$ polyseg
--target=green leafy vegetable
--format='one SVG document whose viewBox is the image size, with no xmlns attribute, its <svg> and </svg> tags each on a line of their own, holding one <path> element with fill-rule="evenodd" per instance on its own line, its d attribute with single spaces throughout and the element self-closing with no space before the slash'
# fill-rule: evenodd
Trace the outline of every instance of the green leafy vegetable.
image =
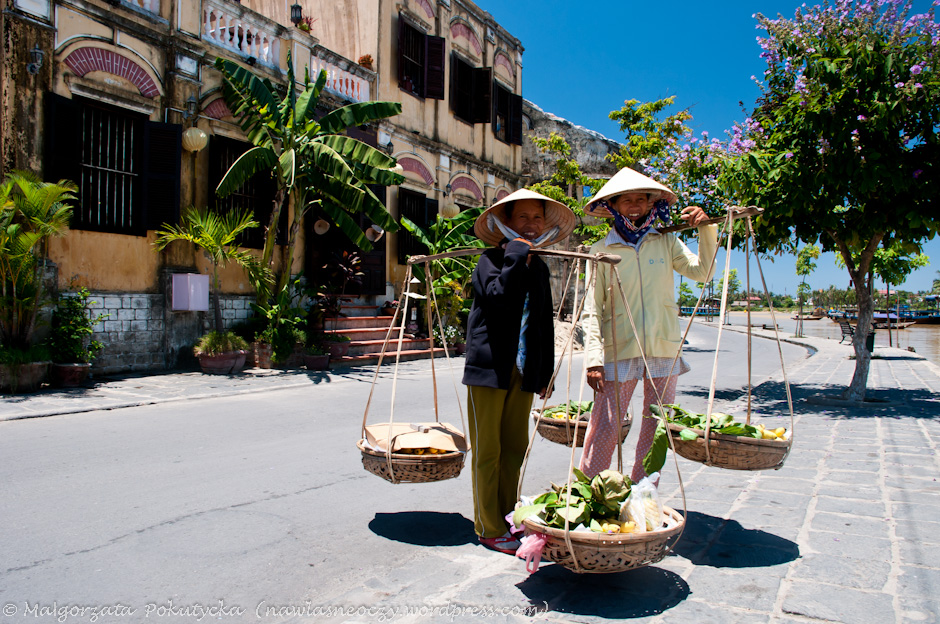
<svg viewBox="0 0 940 624">
<path fill-rule="evenodd" d="M 657 426 L 652 444 L 643 460 L 643 467 L 648 476 L 660 471 L 665 463 L 668 446 L 667 432 L 663 420 L 659 420 Z"/>
</svg>

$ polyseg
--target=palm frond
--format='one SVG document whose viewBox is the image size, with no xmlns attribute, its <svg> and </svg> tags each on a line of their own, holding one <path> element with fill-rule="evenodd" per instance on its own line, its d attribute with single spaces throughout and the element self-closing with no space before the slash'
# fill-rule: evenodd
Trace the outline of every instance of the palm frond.
<svg viewBox="0 0 940 624">
<path fill-rule="evenodd" d="M 403 107 L 399 102 L 374 101 L 350 104 L 329 113 L 320 120 L 320 125 L 323 132 L 327 134 L 335 134 L 343 131 L 352 126 L 357 126 L 394 116 L 401 113 Z"/>
</svg>

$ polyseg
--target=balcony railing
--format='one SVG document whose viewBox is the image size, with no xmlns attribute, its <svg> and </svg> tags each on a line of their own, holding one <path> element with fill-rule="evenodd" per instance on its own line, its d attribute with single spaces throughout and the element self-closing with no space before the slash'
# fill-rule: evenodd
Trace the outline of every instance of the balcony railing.
<svg viewBox="0 0 940 624">
<path fill-rule="evenodd" d="M 160 15 L 160 0 L 122 0 L 127 4 L 138 8 L 142 10 L 156 15 Z"/>
<path fill-rule="evenodd" d="M 374 73 L 343 57 L 318 45 L 313 51 L 312 64 L 313 74 L 317 75 L 322 69 L 327 72 L 326 90 L 344 99 L 354 102 L 363 102 L 371 99 L 371 86 L 374 80 Z"/>
<path fill-rule="evenodd" d="M 203 30 L 204 39 L 216 45 L 255 59 L 259 63 L 269 67 L 280 68 L 280 39 L 277 33 L 283 27 L 238 4 L 221 0 L 206 0 L 204 5 Z M 154 2 L 159 0 L 148 0 Z"/>
</svg>

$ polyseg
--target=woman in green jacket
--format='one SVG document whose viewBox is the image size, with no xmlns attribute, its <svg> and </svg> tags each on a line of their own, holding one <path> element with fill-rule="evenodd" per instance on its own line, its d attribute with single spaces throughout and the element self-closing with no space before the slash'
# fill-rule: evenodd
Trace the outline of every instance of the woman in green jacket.
<svg viewBox="0 0 940 624">
<path fill-rule="evenodd" d="M 681 342 L 674 285 L 674 271 L 694 281 L 708 281 L 713 274 L 713 260 L 717 244 L 717 225 L 699 225 L 708 218 L 699 206 L 691 206 L 682 210 L 680 217 L 690 225 L 699 227 L 699 254 L 694 254 L 674 233 L 662 234 L 655 229 L 658 221 L 669 223 L 669 209 L 678 200 L 671 190 L 652 179 L 625 167 L 604 185 L 585 210 L 594 216 L 612 218 L 614 225 L 606 238 L 592 245 L 591 253 L 615 254 L 623 259 L 616 266 L 636 329 L 632 326 L 616 283 L 611 298 L 610 273 L 606 267 L 598 269 L 596 279 L 586 295 L 583 322 L 586 344 L 587 382 L 595 392 L 595 406 L 590 419 L 580 464 L 581 470 L 590 477 L 610 467 L 611 459 L 634 389 L 642 380 L 644 389 L 642 419 L 631 478 L 635 483 L 645 476 L 642 461 L 651 446 L 656 425 L 649 406 L 658 402 L 657 393 L 661 394 L 663 403 L 674 403 L 677 377 L 690 369 L 681 358 L 673 365 Z M 590 266 L 585 280 L 590 284 L 593 277 Z M 614 343 L 614 322 L 616 326 L 616 351 Z M 646 356 L 646 367 L 641 352 Z"/>
</svg>

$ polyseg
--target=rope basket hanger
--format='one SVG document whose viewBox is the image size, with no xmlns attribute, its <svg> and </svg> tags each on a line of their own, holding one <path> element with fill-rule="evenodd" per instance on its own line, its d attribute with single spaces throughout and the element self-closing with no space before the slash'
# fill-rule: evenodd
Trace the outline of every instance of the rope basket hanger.
<svg viewBox="0 0 940 624">
<path fill-rule="evenodd" d="M 791 393 L 775 314 L 758 255 L 754 253 L 765 296 L 768 301 L 778 351 L 790 418 L 789 436 L 784 439 L 760 439 L 743 435 L 730 435 L 711 431 L 714 420 L 712 416 L 718 371 L 718 361 L 724 318 L 726 313 L 731 259 L 732 229 L 731 225 L 734 219 L 745 218 L 746 290 L 750 293 L 750 254 L 754 236 L 751 218 L 754 214 L 760 214 L 761 209 L 752 207 L 744 210 L 728 209 L 723 233 L 726 237 L 726 256 L 719 318 L 723 320 L 719 324 L 704 429 L 691 428 L 672 422 L 668 424 L 670 432 L 679 435 L 675 445 L 675 452 L 687 459 L 720 468 L 751 471 L 782 468 L 791 450 L 794 438 L 795 420 Z M 745 425 L 751 426 L 752 406 L 752 326 L 750 318 L 750 298 L 746 301 L 747 321 L 747 363 L 748 369 L 747 402 Z M 683 344 L 704 296 L 704 288 L 694 309 L 682 340 Z M 660 412 L 670 418 L 677 416 L 675 408 L 659 405 Z M 681 435 L 687 428 L 695 437 Z M 713 267 L 718 253 L 718 247 L 712 260 Z"/>
</svg>

